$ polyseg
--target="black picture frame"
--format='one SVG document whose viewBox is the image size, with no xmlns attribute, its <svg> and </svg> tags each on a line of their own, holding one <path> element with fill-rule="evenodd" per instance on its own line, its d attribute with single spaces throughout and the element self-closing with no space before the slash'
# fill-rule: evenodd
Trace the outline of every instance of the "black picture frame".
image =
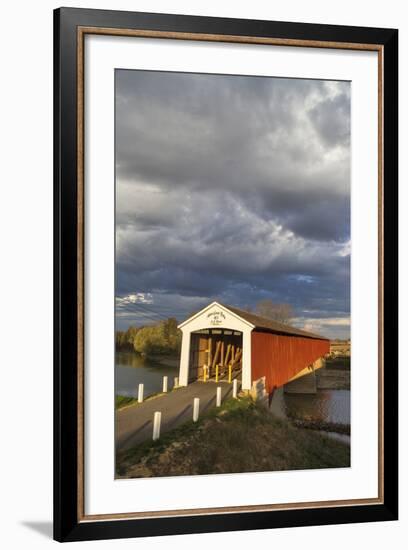
<svg viewBox="0 0 408 550">
<path fill-rule="evenodd" d="M 257 529 L 298 526 L 396 520 L 398 516 L 398 385 L 397 358 L 398 348 L 398 237 L 397 233 L 398 221 L 398 30 L 391 29 L 265 21 L 68 8 L 61 8 L 54 11 L 54 315 L 54 538 L 59 541 L 68 541 Z M 82 419 L 78 417 L 78 390 L 82 382 L 76 368 L 82 328 L 79 324 L 77 310 L 82 291 L 78 286 L 78 268 L 81 253 L 78 238 L 78 199 L 78 100 L 78 31 L 79 27 L 95 27 L 115 29 L 131 29 L 225 36 L 256 37 L 329 43 L 370 44 L 381 46 L 383 61 L 382 91 L 383 95 L 382 171 L 383 175 L 383 352 L 386 363 L 383 374 L 383 494 L 381 503 L 341 506 L 315 507 L 267 511 L 219 513 L 111 520 L 80 520 L 78 492 L 83 479 L 79 479 L 78 427 Z"/>
</svg>

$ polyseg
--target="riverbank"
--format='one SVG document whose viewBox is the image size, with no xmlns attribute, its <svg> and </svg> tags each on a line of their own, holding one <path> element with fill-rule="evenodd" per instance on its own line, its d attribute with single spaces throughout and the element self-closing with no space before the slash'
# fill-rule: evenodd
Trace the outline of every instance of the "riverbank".
<svg viewBox="0 0 408 550">
<path fill-rule="evenodd" d="M 137 398 L 121 395 L 115 395 L 115 410 L 119 410 L 125 407 L 133 405 L 136 405 L 138 402 Z"/>
<path fill-rule="evenodd" d="M 309 429 L 314 430 L 335 433 L 345 435 L 350 435 L 351 433 L 350 425 L 346 424 L 337 423 L 331 422 L 326 422 L 318 420 L 309 420 L 295 419 L 291 419 L 291 424 L 299 428 Z"/>
<path fill-rule="evenodd" d="M 178 368 L 180 364 L 180 358 L 179 354 L 177 355 L 171 355 L 168 354 L 164 355 L 151 355 L 147 356 L 147 360 L 148 359 L 159 364 L 166 365 L 174 368 Z"/>
<path fill-rule="evenodd" d="M 132 366 L 138 360 L 146 360 L 153 364 L 163 365 L 162 364 L 173 367 L 178 367 L 180 362 L 180 358 L 179 354 L 142 354 L 138 352 L 133 349 L 116 349 L 115 353 L 120 357 L 128 356 L 128 366 Z"/>
<path fill-rule="evenodd" d="M 189 475 L 306 469 L 344 467 L 350 466 L 350 449 L 348 445 L 331 439 L 317 432 L 294 427 L 287 421 L 276 418 L 263 407 L 247 396 L 237 400 L 231 399 L 226 401 L 221 408 L 212 410 L 201 417 L 197 424 L 190 421 L 164 435 L 156 442 L 148 441 L 131 449 L 118 453 L 116 459 L 116 474 L 118 478 Z"/>
</svg>

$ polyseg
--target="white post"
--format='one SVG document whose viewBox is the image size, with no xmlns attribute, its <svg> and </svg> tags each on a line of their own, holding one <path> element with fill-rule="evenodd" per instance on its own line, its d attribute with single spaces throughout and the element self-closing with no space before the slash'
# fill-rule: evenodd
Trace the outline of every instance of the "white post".
<svg viewBox="0 0 408 550">
<path fill-rule="evenodd" d="M 238 382 L 237 379 L 234 379 L 233 382 L 233 398 L 237 399 Z"/>
<path fill-rule="evenodd" d="M 159 439 L 160 435 L 161 416 L 161 412 L 157 411 L 154 413 L 153 428 L 153 440 L 155 440 Z"/>
<path fill-rule="evenodd" d="M 190 339 L 191 334 L 189 330 L 183 328 L 182 340 L 182 344 L 180 358 L 179 381 L 180 386 L 188 386 L 189 370 L 190 348 Z"/>
<path fill-rule="evenodd" d="M 179 379 L 178 377 L 174 377 L 174 388 L 177 388 L 179 385 Z"/>
<path fill-rule="evenodd" d="M 167 393 L 168 389 L 168 376 L 163 376 L 163 393 Z"/>
<path fill-rule="evenodd" d="M 220 386 L 218 386 L 216 392 L 216 406 L 219 407 L 221 406 L 222 395 L 221 392 L 222 391 Z"/>
<path fill-rule="evenodd" d="M 193 403 L 193 421 L 196 423 L 199 417 L 199 414 L 200 398 L 195 397 Z"/>
<path fill-rule="evenodd" d="M 243 331 L 242 356 L 242 390 L 250 390 L 252 385 L 251 364 L 251 329 L 246 329 Z"/>
<path fill-rule="evenodd" d="M 138 387 L 138 402 L 141 403 L 143 402 L 144 386 L 143 382 L 142 384 L 141 382 Z"/>
</svg>

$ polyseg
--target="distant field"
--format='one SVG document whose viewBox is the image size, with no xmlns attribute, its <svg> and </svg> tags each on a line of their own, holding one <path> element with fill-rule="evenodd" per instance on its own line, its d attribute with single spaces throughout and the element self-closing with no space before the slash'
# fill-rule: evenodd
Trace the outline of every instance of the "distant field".
<svg viewBox="0 0 408 550">
<path fill-rule="evenodd" d="M 330 344 L 330 353 L 336 355 L 344 355 L 349 356 L 350 354 L 351 348 L 350 341 L 339 341 L 335 340 L 337 341 L 331 341 Z"/>
<path fill-rule="evenodd" d="M 325 358 L 325 366 L 327 370 L 337 370 L 350 371 L 351 351 L 350 341 L 341 341 L 338 340 L 330 342 L 330 355 Z"/>
</svg>

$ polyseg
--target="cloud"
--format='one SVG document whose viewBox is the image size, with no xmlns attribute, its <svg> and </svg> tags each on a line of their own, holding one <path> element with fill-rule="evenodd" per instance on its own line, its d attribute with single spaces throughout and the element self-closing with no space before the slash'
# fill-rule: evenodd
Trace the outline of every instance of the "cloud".
<svg viewBox="0 0 408 550">
<path fill-rule="evenodd" d="M 140 303 L 149 304 L 153 302 L 151 293 L 144 294 L 146 293 L 138 293 L 136 294 L 131 294 L 121 297 L 116 297 L 116 307 L 124 306 L 132 304 Z"/>
<path fill-rule="evenodd" d="M 116 74 L 116 219 L 117 295 L 120 299 L 140 293 L 151 295 L 150 312 L 164 315 L 172 311 L 180 318 L 212 299 L 243 306 L 268 297 L 278 301 L 290 301 L 299 313 L 316 308 L 325 316 L 349 313 L 350 227 L 350 84 L 343 82 L 118 70 Z"/>
<path fill-rule="evenodd" d="M 299 328 L 303 329 L 303 330 L 321 334 L 330 338 L 334 338 L 338 337 L 343 338 L 348 338 L 350 335 L 350 316 L 345 316 L 343 317 L 310 318 L 297 318 L 293 320 L 294 324 Z"/>
<path fill-rule="evenodd" d="M 308 112 L 312 122 L 321 139 L 330 147 L 342 146 L 343 147 L 348 147 L 350 140 L 350 102 L 349 87 L 344 87 L 346 88 L 333 96 L 327 98 L 320 102 Z"/>
</svg>

